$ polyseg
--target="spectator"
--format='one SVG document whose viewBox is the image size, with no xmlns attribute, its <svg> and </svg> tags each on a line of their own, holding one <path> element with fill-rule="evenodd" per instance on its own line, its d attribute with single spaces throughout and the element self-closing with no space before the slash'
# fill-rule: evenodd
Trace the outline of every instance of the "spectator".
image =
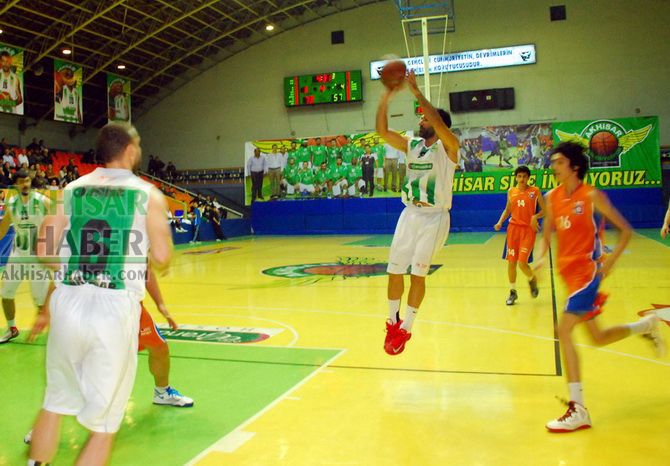
<svg viewBox="0 0 670 466">
<path fill-rule="evenodd" d="M 221 217 L 217 209 L 212 205 L 207 207 L 207 214 L 208 218 L 212 224 L 213 229 L 217 239 L 216 238 L 216 242 L 227 239 L 222 229 L 221 222 Z"/>
<path fill-rule="evenodd" d="M 41 159 L 42 159 L 41 163 L 53 163 L 53 159 L 51 154 L 47 148 L 43 148 L 41 151 Z"/>
<path fill-rule="evenodd" d="M 49 184 L 48 189 L 53 191 L 58 190 L 60 189 L 58 179 L 54 177 L 50 179 L 50 183 Z"/>
<path fill-rule="evenodd" d="M 3 137 L 0 141 L 0 154 L 3 154 L 3 156 L 5 152 L 5 148 L 9 147 L 5 137 Z"/>
<path fill-rule="evenodd" d="M 155 160 L 153 155 L 149 155 L 149 159 L 148 164 L 147 171 L 150 175 L 155 176 Z"/>
<path fill-rule="evenodd" d="M 172 161 L 169 161 L 166 170 L 167 177 L 168 181 L 171 181 L 175 179 L 176 175 L 176 168 Z"/>
<path fill-rule="evenodd" d="M 255 148 L 254 152 L 254 156 L 249 159 L 247 163 L 247 172 L 251 178 L 252 203 L 256 198 L 263 200 L 262 192 L 263 178 L 264 174 L 267 170 L 267 168 L 265 157 L 262 156 L 260 148 Z"/>
<path fill-rule="evenodd" d="M 34 180 L 37 174 L 37 169 L 35 165 L 34 164 L 29 166 L 27 162 L 22 164 L 21 165 L 21 170 L 27 170 L 29 176 L 31 180 Z"/>
<path fill-rule="evenodd" d="M 42 170 L 38 170 L 36 175 L 32 182 L 32 187 L 35 189 L 42 190 L 46 188 L 47 184 L 47 177 L 46 179 L 45 174 Z"/>
<path fill-rule="evenodd" d="M 32 151 L 29 151 L 30 155 L 30 157 L 24 153 L 19 154 L 18 157 L 18 161 L 19 165 L 23 165 L 24 163 L 30 165 L 35 164 L 34 160 L 29 160 L 34 158 L 32 156 Z"/>
<path fill-rule="evenodd" d="M 74 162 L 74 158 L 70 158 L 69 161 L 69 162 L 65 169 L 66 169 L 66 173 L 70 173 L 75 171 L 76 166 Z"/>
<path fill-rule="evenodd" d="M 31 143 L 27 146 L 27 150 L 33 152 L 39 152 L 41 149 L 40 145 L 37 140 L 37 138 L 33 138 Z"/>
<path fill-rule="evenodd" d="M 3 159 L 3 163 L 9 163 L 10 167 L 12 168 L 16 168 L 16 162 L 10 148 L 11 147 L 5 146 L 4 150 Z"/>
<path fill-rule="evenodd" d="M 50 180 L 53 178 L 57 178 L 58 176 L 57 172 L 54 169 L 53 164 L 49 163 L 46 168 L 45 173 L 46 177 L 50 179 Z"/>
<path fill-rule="evenodd" d="M 200 208 L 200 204 L 196 202 L 191 204 L 191 208 L 189 213 L 189 217 L 193 226 L 193 236 L 190 242 L 192 244 L 199 243 L 199 231 L 202 219 L 201 209 Z"/>
<path fill-rule="evenodd" d="M 157 155 L 154 159 L 154 162 L 155 176 L 159 178 L 163 178 L 164 176 L 163 170 L 166 164 L 162 161 L 160 159 Z"/>
<path fill-rule="evenodd" d="M 8 162 L 4 162 L 2 166 L 2 170 L 0 174 L 0 183 L 4 188 L 11 186 L 13 183 L 12 174 L 12 170 Z"/>
<path fill-rule="evenodd" d="M 82 157 L 82 162 L 85 163 L 90 164 L 95 163 L 95 154 L 93 150 L 94 149 L 91 149 L 85 153 Z"/>
<path fill-rule="evenodd" d="M 39 145 L 39 151 L 40 149 L 43 153 L 45 150 L 48 151 L 48 149 L 43 139 L 40 139 L 38 143 Z"/>
</svg>

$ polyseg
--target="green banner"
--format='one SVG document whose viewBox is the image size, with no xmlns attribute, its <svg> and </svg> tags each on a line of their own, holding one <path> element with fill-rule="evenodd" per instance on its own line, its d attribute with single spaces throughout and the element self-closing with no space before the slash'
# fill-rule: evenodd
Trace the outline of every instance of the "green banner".
<svg viewBox="0 0 670 466">
<path fill-rule="evenodd" d="M 659 127 L 658 117 L 652 117 L 589 120 L 560 122 L 553 125 L 554 142 L 572 141 L 580 144 L 587 148 L 587 154 L 590 160 L 590 168 L 585 181 L 599 188 L 661 187 Z"/>
<path fill-rule="evenodd" d="M 130 80 L 119 76 L 107 73 L 107 89 L 108 111 L 108 122 L 131 122 L 131 85 Z"/>
<path fill-rule="evenodd" d="M 12 47 L 8 45 L 0 43 L 0 112 L 20 115 L 24 115 L 24 82 L 23 69 L 24 53 L 23 49 Z"/>
<path fill-rule="evenodd" d="M 76 64 L 56 59 L 54 59 L 54 120 L 79 124 L 83 124 L 83 111 L 82 107 L 83 93 L 83 71 L 81 66 Z"/>
</svg>

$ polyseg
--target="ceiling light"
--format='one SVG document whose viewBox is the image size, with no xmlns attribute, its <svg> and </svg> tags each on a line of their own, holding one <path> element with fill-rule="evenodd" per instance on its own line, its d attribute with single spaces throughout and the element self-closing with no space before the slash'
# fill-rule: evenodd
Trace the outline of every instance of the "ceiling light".
<svg viewBox="0 0 670 466">
<path fill-rule="evenodd" d="M 126 69 L 126 66 L 123 64 L 118 64 L 117 67 L 118 70 L 122 70 Z"/>
<path fill-rule="evenodd" d="M 70 48 L 63 48 L 61 52 L 64 55 L 71 55 L 72 51 Z"/>
<path fill-rule="evenodd" d="M 270 31 L 274 30 L 274 26 L 271 24 L 267 24 L 269 25 L 266 25 L 265 29 L 268 31 Z"/>
<path fill-rule="evenodd" d="M 3 32 L 3 31 L 0 27 L 0 34 L 4 33 Z"/>
</svg>

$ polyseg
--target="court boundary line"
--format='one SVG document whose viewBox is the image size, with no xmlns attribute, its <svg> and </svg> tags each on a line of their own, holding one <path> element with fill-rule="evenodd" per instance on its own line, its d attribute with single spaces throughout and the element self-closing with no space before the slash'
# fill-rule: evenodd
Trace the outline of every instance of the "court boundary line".
<svg viewBox="0 0 670 466">
<path fill-rule="evenodd" d="M 562 370 L 560 350 L 560 343 L 558 339 L 558 315 L 555 285 L 553 261 L 553 256 L 551 246 L 549 246 L 548 249 L 550 269 L 551 288 L 552 306 L 552 312 L 554 339 L 554 354 L 556 375 L 562 376 Z"/>
<path fill-rule="evenodd" d="M 276 398 L 255 414 L 240 424 L 189 461 L 183 466 L 193 466 L 206 457 L 211 452 L 217 451 L 216 446 L 224 441 L 227 436 L 240 433 L 247 426 L 258 419 L 288 397 L 291 393 L 300 388 L 304 385 L 320 372 L 324 367 L 328 367 L 330 363 L 338 358 L 348 350 L 342 348 L 339 352 L 323 363 L 300 381 Z"/>
</svg>

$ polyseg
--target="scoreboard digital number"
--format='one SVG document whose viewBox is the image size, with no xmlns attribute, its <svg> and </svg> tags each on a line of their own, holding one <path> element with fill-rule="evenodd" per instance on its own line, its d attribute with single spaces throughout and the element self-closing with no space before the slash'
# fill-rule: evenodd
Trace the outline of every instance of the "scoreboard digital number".
<svg viewBox="0 0 670 466">
<path fill-rule="evenodd" d="M 285 107 L 308 106 L 322 104 L 362 101 L 362 73 L 359 69 L 352 71 L 346 71 L 288 77 L 284 78 L 284 85 Z"/>
</svg>

